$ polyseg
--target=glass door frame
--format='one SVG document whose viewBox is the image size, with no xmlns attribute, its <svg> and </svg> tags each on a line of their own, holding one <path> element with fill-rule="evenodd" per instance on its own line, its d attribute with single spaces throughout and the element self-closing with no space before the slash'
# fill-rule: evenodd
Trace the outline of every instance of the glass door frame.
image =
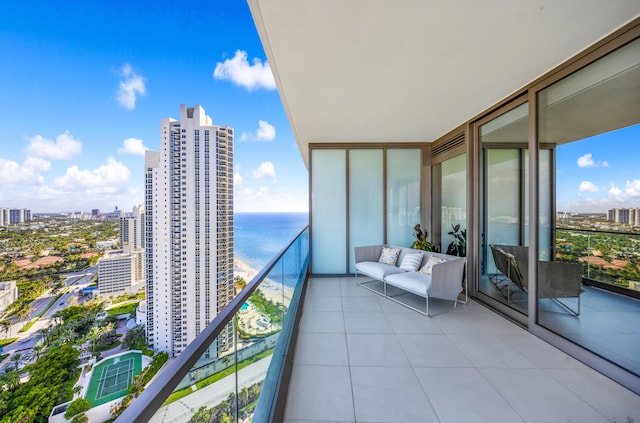
<svg viewBox="0 0 640 423">
<path fill-rule="evenodd" d="M 505 114 L 529 101 L 527 94 L 524 94 L 510 101 L 486 115 L 470 124 L 471 139 L 468 145 L 469 147 L 468 158 L 470 162 L 468 168 L 468 199 L 471 227 L 468 231 L 467 249 L 469 261 L 469 273 L 470 291 L 477 299 L 518 323 L 524 326 L 528 326 L 528 316 L 482 292 L 479 288 L 482 272 L 483 259 L 487 254 L 484 245 L 483 231 L 485 226 L 486 212 L 486 157 L 483 152 L 484 147 L 480 141 L 480 127 L 494 119 Z M 522 243 L 524 239 L 525 193 L 524 167 L 521 171 L 519 201 L 521 206 L 519 211 L 520 221 L 519 237 Z M 509 143 L 497 144 L 493 145 L 502 149 L 523 149 L 523 143 Z M 531 119 L 531 103 L 529 102 L 529 111 L 528 120 L 529 126 Z M 528 306 L 531 311 L 531 299 L 532 295 L 528 295 Z M 520 154 L 520 163 L 524 166 L 524 154 Z M 530 282 L 529 289 L 531 293 L 533 288 Z M 531 142 L 529 131 L 529 146 Z"/>
</svg>

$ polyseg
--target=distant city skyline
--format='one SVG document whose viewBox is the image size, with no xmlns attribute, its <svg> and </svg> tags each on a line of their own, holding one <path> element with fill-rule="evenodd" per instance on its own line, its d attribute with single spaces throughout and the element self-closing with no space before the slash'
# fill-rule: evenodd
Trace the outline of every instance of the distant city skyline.
<svg viewBox="0 0 640 423">
<path fill-rule="evenodd" d="M 202 105 L 215 122 L 224 122 L 236 129 L 235 163 L 236 211 L 306 211 L 308 207 L 307 171 L 298 150 L 246 2 L 176 3 L 161 2 L 126 4 L 87 1 L 82 4 L 34 1 L 30 2 L 0 2 L 0 113 L 5 124 L 0 140 L 0 204 L 41 213 L 120 209 L 127 210 L 144 201 L 144 151 L 159 147 L 158 120 L 175 113 L 178 104 Z"/>
</svg>

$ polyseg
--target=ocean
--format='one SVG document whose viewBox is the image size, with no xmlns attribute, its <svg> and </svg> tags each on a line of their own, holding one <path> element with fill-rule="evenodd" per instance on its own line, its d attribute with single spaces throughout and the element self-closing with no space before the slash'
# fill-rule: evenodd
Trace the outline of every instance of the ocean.
<svg viewBox="0 0 640 423">
<path fill-rule="evenodd" d="M 260 270 L 298 234 L 308 223 L 308 213 L 234 213 L 234 255 L 256 270 Z"/>
</svg>

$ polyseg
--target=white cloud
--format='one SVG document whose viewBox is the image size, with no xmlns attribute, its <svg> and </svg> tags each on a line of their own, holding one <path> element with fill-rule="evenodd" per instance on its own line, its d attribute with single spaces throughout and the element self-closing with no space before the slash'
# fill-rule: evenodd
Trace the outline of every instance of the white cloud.
<svg viewBox="0 0 640 423">
<path fill-rule="evenodd" d="M 239 172 L 235 172 L 234 177 L 234 191 L 240 190 L 243 189 L 243 178 Z"/>
<path fill-rule="evenodd" d="M 587 153 L 577 159 L 577 164 L 580 168 L 595 167 L 609 167 L 609 163 L 607 161 L 603 161 L 595 162 L 593 159 L 592 153 Z"/>
<path fill-rule="evenodd" d="M 579 192 L 581 193 L 586 192 L 590 192 L 592 193 L 599 192 L 599 188 L 589 181 L 582 181 L 580 184 L 579 188 Z"/>
<path fill-rule="evenodd" d="M 48 172 L 51 167 L 51 163 L 43 159 L 35 157 L 28 157 L 22 165 L 19 164 L 14 161 L 0 158 L 0 186 L 6 189 L 22 185 L 31 185 L 43 183 L 44 179 L 42 174 Z"/>
<path fill-rule="evenodd" d="M 46 157 L 55 160 L 69 159 L 75 155 L 80 153 L 82 149 L 82 143 L 74 138 L 67 130 L 64 133 L 57 136 L 55 141 L 45 138 L 40 135 L 30 138 L 30 142 L 26 150 L 27 155 L 33 157 Z"/>
<path fill-rule="evenodd" d="M 218 62 L 214 70 L 213 77 L 217 80 L 228 80 L 237 85 L 244 87 L 250 91 L 261 88 L 272 90 L 276 88 L 275 81 L 268 62 L 263 62 L 258 58 L 254 58 L 252 66 L 249 64 L 246 51 L 237 50 L 233 58 L 227 59 L 222 63 Z"/>
<path fill-rule="evenodd" d="M 626 187 L 625 192 L 627 196 L 632 197 L 640 197 L 640 180 L 635 180 L 631 181 L 626 181 Z"/>
<path fill-rule="evenodd" d="M 267 187 L 262 186 L 254 190 L 246 188 L 234 193 L 234 210 L 241 212 L 307 212 L 309 198 L 306 191 L 300 190 L 291 192 L 285 189 L 276 191 L 273 191 Z"/>
<path fill-rule="evenodd" d="M 588 153 L 578 158 L 577 163 L 579 167 L 583 168 L 588 167 L 592 167 L 594 166 L 594 162 L 592 158 L 592 153 Z"/>
<path fill-rule="evenodd" d="M 256 134 L 250 133 L 245 133 L 247 132 L 241 134 L 240 141 L 254 140 L 257 141 L 273 141 L 276 135 L 276 131 L 275 127 L 266 121 L 262 120 L 259 120 Z"/>
<path fill-rule="evenodd" d="M 88 194 L 107 193 L 116 193 L 122 191 L 125 187 L 131 175 L 130 170 L 120 162 L 110 157 L 109 157 L 104 165 L 92 170 L 82 170 L 75 166 L 68 168 L 64 176 L 57 177 L 54 181 L 53 188 L 62 190 L 68 192 L 84 192 Z"/>
<path fill-rule="evenodd" d="M 254 179 L 275 178 L 276 176 L 276 172 L 272 162 L 268 161 L 266 162 L 262 162 L 258 168 L 258 169 L 253 170 L 252 175 Z"/>
<path fill-rule="evenodd" d="M 141 96 L 146 94 L 145 78 L 137 74 L 133 69 L 131 65 L 127 63 L 121 68 L 120 73 L 121 78 L 117 94 L 117 101 L 123 108 L 131 110 L 135 108 L 138 94 Z"/>
<path fill-rule="evenodd" d="M 257 140 L 271 141 L 275 139 L 276 131 L 274 126 L 263 120 L 259 120 L 258 125 L 259 123 L 259 128 L 257 134 Z"/>
<path fill-rule="evenodd" d="M 143 140 L 135 138 L 126 138 L 123 142 L 123 147 L 117 150 L 119 154 L 125 154 L 138 155 L 145 156 L 145 151 L 149 149 L 143 144 Z"/>
<path fill-rule="evenodd" d="M 622 193 L 622 190 L 619 188 L 615 186 L 612 186 L 609 190 L 608 192 L 611 197 L 620 197 Z"/>
</svg>

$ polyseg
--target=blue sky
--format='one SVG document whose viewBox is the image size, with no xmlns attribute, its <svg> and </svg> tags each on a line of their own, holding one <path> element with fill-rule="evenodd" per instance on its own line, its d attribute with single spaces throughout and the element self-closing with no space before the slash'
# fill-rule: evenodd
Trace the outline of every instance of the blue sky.
<svg viewBox="0 0 640 423">
<path fill-rule="evenodd" d="M 604 213 L 611 208 L 640 207 L 640 159 L 637 154 L 640 137 L 640 124 L 627 127 L 556 147 L 556 163 L 557 211 L 590 212 Z"/>
<path fill-rule="evenodd" d="M 115 207 L 126 210 L 143 201 L 144 149 L 159 149 L 159 120 L 166 117 L 178 118 L 180 104 L 202 105 L 215 124 L 232 126 L 235 130 L 235 211 L 306 211 L 308 206 L 307 173 L 288 123 L 248 7 L 244 1 L 182 1 L 181 2 L 63 1 L 0 2 L 0 114 L 3 130 L 0 136 L 0 207 L 25 207 L 37 211 L 88 211 L 95 207 L 107 212 Z"/>
</svg>

